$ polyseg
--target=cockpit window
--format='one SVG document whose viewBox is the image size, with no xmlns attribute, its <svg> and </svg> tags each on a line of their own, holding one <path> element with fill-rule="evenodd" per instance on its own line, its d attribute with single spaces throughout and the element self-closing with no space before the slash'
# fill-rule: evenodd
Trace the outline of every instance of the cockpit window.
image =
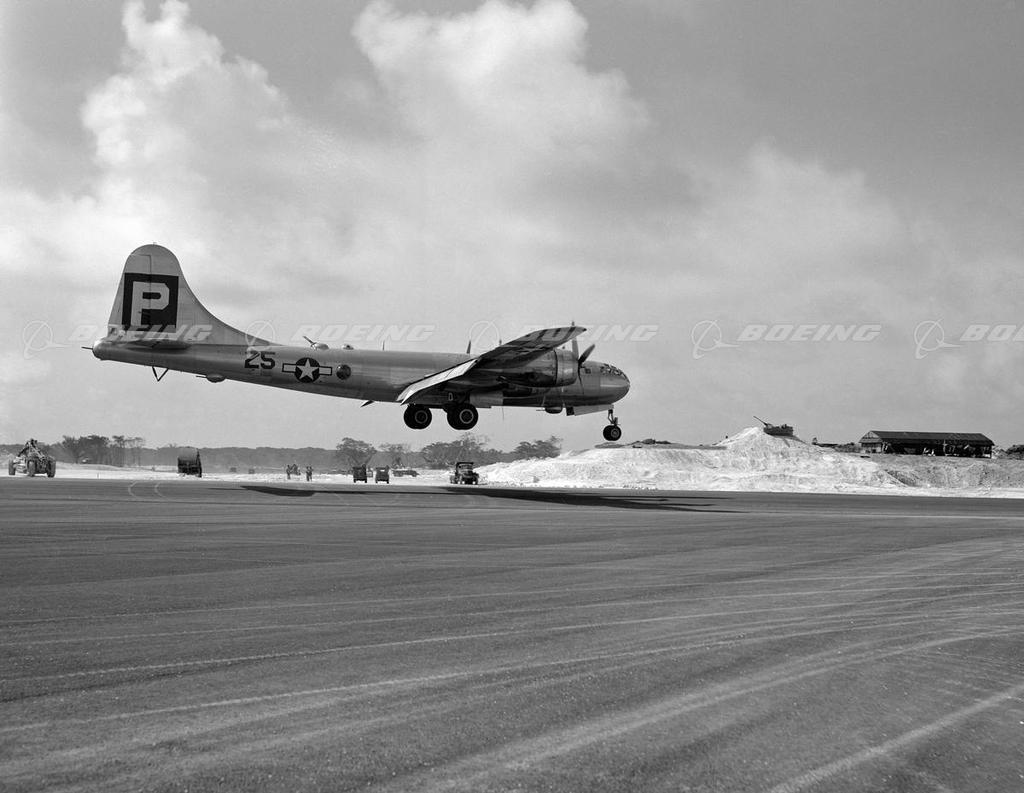
<svg viewBox="0 0 1024 793">
<path fill-rule="evenodd" d="M 600 370 L 602 374 L 609 375 L 629 380 L 624 373 L 624 372 L 616 367 L 606 364 L 602 364 Z"/>
</svg>

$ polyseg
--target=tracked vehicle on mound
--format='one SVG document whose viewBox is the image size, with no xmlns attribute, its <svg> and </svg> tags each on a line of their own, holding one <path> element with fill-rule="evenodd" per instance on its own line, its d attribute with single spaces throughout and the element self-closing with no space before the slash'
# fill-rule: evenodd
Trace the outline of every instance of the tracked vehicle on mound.
<svg viewBox="0 0 1024 793">
<path fill-rule="evenodd" d="M 756 416 L 753 417 L 764 425 L 763 431 L 770 436 L 783 437 L 794 437 L 794 428 L 789 424 L 775 425 L 770 423 Z"/>
</svg>

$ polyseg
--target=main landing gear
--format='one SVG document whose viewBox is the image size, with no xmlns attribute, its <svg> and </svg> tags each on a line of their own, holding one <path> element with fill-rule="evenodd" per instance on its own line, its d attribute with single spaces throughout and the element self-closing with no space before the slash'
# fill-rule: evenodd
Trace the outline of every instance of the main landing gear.
<svg viewBox="0 0 1024 793">
<path fill-rule="evenodd" d="M 431 423 L 432 415 L 430 409 L 422 405 L 411 405 L 405 410 L 404 417 L 404 421 L 409 428 L 416 429 L 424 429 Z"/>
<path fill-rule="evenodd" d="M 470 430 L 477 424 L 479 416 L 477 408 L 469 404 L 459 404 L 445 410 L 449 425 L 456 430 Z M 430 408 L 422 405 L 409 405 L 404 414 L 404 420 L 407 426 L 413 429 L 424 429 L 431 423 L 432 415 Z"/>
<path fill-rule="evenodd" d="M 607 442 L 616 442 L 622 437 L 622 431 L 618 424 L 618 420 L 614 415 L 613 408 L 609 408 L 608 413 L 608 419 L 610 424 L 603 429 L 603 436 Z"/>
<path fill-rule="evenodd" d="M 468 404 L 462 404 L 446 409 L 447 419 L 449 424 L 453 429 L 460 430 L 468 430 L 473 428 L 478 422 L 478 411 L 475 406 Z"/>
</svg>

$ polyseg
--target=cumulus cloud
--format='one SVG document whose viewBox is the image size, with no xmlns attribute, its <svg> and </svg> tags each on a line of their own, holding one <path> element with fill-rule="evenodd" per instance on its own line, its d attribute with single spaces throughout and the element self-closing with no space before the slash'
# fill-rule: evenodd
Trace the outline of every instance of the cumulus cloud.
<svg viewBox="0 0 1024 793">
<path fill-rule="evenodd" d="M 705 236 L 722 255 L 720 263 L 755 270 L 805 272 L 809 269 L 841 269 L 863 262 L 863 257 L 887 245 L 900 231 L 901 222 L 892 205 L 867 187 L 863 173 L 827 171 L 820 163 L 796 160 L 765 144 L 759 144 L 751 151 L 743 169 L 712 186 L 703 217 L 710 232 Z"/>
<path fill-rule="evenodd" d="M 624 142 L 645 117 L 643 107 L 630 97 L 627 81 L 620 72 L 593 73 L 584 65 L 586 21 L 566 0 L 543 0 L 530 7 L 489 0 L 472 12 L 449 18 L 398 14 L 386 1 L 375 0 L 360 17 L 354 31 L 361 48 L 373 64 L 379 78 L 396 101 L 399 112 L 412 131 L 434 144 L 455 148 L 470 147 L 471 153 L 488 157 L 492 168 L 506 175 L 520 165 L 537 170 L 548 166 L 551 157 L 601 166 L 611 151 Z"/>
<path fill-rule="evenodd" d="M 162 3 L 159 18 L 150 23 L 140 2 L 126 4 L 123 19 L 126 40 L 122 70 L 92 92 L 82 110 L 83 123 L 96 139 L 95 158 L 103 173 L 98 189 L 104 201 L 114 206 L 129 203 L 145 217 L 154 237 L 170 240 L 186 255 L 224 258 L 229 251 L 236 259 L 255 261 L 258 254 L 267 269 L 285 264 L 299 272 L 318 260 L 321 251 L 344 245 L 345 218 L 332 213 L 332 201 L 318 204 L 324 184 L 313 165 L 321 148 L 315 128 L 290 112 L 288 102 L 261 66 L 241 56 L 228 57 L 219 39 L 189 22 L 188 6 L 178 0 Z"/>
<path fill-rule="evenodd" d="M 706 292 L 726 286 L 733 311 L 751 310 L 756 305 L 760 316 L 789 312 L 780 319 L 798 322 L 802 316 L 845 309 L 852 311 L 885 280 L 894 252 L 906 245 L 906 225 L 895 205 L 867 186 L 864 174 L 854 171 L 840 172 L 828 170 L 819 163 L 794 158 L 765 143 L 758 143 L 737 167 L 702 171 L 699 181 L 702 186 L 698 207 L 683 224 L 682 248 L 688 252 L 687 260 L 699 276 Z M 755 284 L 772 285 L 770 304 Z M 879 307 L 878 294 L 871 305 Z"/>
<path fill-rule="evenodd" d="M 490 265 L 514 279 L 524 257 L 535 256 L 536 245 L 565 245 L 571 236 L 549 210 L 546 196 L 570 183 L 569 172 L 614 170 L 646 116 L 620 72 L 591 72 L 584 63 L 586 22 L 565 0 L 544 0 L 531 8 L 493 0 L 468 13 L 447 17 L 400 14 L 384 3 L 372 3 L 358 18 L 353 34 L 378 76 L 377 97 L 352 99 L 354 112 L 379 114 L 377 138 L 319 126 L 297 114 L 261 64 L 227 51 L 217 37 L 192 23 L 185 2 L 166 0 L 152 20 L 139 0 L 124 5 L 121 69 L 90 91 L 82 105 L 82 121 L 93 142 L 94 179 L 84 187 L 45 197 L 30 190 L 6 189 L 0 199 L 11 222 L 0 241 L 4 270 L 46 260 L 58 274 L 75 277 L 82 288 L 99 287 L 98 262 L 117 262 L 139 242 L 157 240 L 173 246 L 185 260 L 219 260 L 221 281 L 247 271 L 258 284 L 283 287 L 286 273 L 344 282 L 344 272 L 374 267 L 393 277 L 409 270 L 433 274 L 440 267 L 463 272 Z M 16 129 L 17 118 L 4 112 L 4 130 Z"/>
<path fill-rule="evenodd" d="M 308 156 L 316 138 L 309 127 L 289 114 L 287 104 L 261 67 L 242 58 L 228 59 L 218 39 L 189 23 L 187 6 L 177 0 L 167 0 L 154 21 L 147 21 L 142 2 L 127 3 L 123 15 L 125 38 L 121 70 L 93 89 L 82 104 L 82 120 L 93 141 L 94 178 L 87 187 L 46 198 L 28 189 L 4 192 L 2 200 L 14 222 L 3 240 L 3 267 L 13 267 L 19 262 L 48 262 L 55 274 L 75 278 L 79 287 L 89 288 L 101 271 L 94 266 L 100 261 L 113 266 L 140 243 L 158 239 L 190 254 L 220 255 L 232 250 L 240 260 L 259 251 L 270 264 L 301 263 L 314 257 L 311 248 L 337 247 L 340 234 L 324 226 L 313 195 L 302 191 L 302 177 L 311 170 Z"/>
<path fill-rule="evenodd" d="M 424 256 L 462 271 L 487 263 L 512 282 L 523 277 L 522 261 L 543 257 L 544 273 L 567 268 L 557 256 L 579 236 L 594 232 L 594 222 L 581 222 L 572 203 L 590 201 L 595 193 L 614 188 L 648 119 L 643 105 L 632 96 L 626 78 L 617 71 L 595 72 L 585 64 L 587 23 L 574 6 L 563 0 L 544 0 L 531 6 L 491 0 L 469 12 L 452 16 L 398 13 L 388 2 L 372 2 L 354 25 L 355 39 L 374 68 L 383 105 L 395 120 L 396 149 L 407 167 L 396 179 L 403 184 L 391 206 L 405 205 L 409 212 L 398 221 L 411 223 L 397 236 L 415 241 L 416 249 L 398 253 L 413 261 Z"/>
</svg>

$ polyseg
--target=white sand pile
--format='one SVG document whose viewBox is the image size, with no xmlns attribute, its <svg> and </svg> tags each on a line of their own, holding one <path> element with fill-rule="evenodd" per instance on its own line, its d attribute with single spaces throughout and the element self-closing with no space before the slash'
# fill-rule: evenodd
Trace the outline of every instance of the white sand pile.
<svg viewBox="0 0 1024 793">
<path fill-rule="evenodd" d="M 899 489 L 902 485 L 873 461 L 813 446 L 798 439 L 768 436 L 759 428 L 748 428 L 713 447 L 683 448 L 652 445 L 640 447 L 607 447 L 564 454 L 554 459 L 521 461 L 487 466 L 480 469 L 489 484 L 610 487 L 680 489 L 852 492 Z"/>
<path fill-rule="evenodd" d="M 581 452 L 571 452 L 549 460 L 530 460 L 489 466 L 479 469 L 487 484 L 746 491 L 759 491 L 1013 497 L 1024 497 L 1024 461 L 1012 459 L 969 459 L 887 455 L 862 456 L 815 446 L 794 438 L 768 436 L 761 429 L 752 426 L 712 447 L 688 447 L 652 445 L 597 448 Z"/>
<path fill-rule="evenodd" d="M 1010 458 L 988 459 L 901 455 L 877 455 L 873 457 L 881 467 L 899 481 L 909 486 L 920 488 L 933 488 L 1016 489 L 1024 489 L 1024 461 Z"/>
</svg>

